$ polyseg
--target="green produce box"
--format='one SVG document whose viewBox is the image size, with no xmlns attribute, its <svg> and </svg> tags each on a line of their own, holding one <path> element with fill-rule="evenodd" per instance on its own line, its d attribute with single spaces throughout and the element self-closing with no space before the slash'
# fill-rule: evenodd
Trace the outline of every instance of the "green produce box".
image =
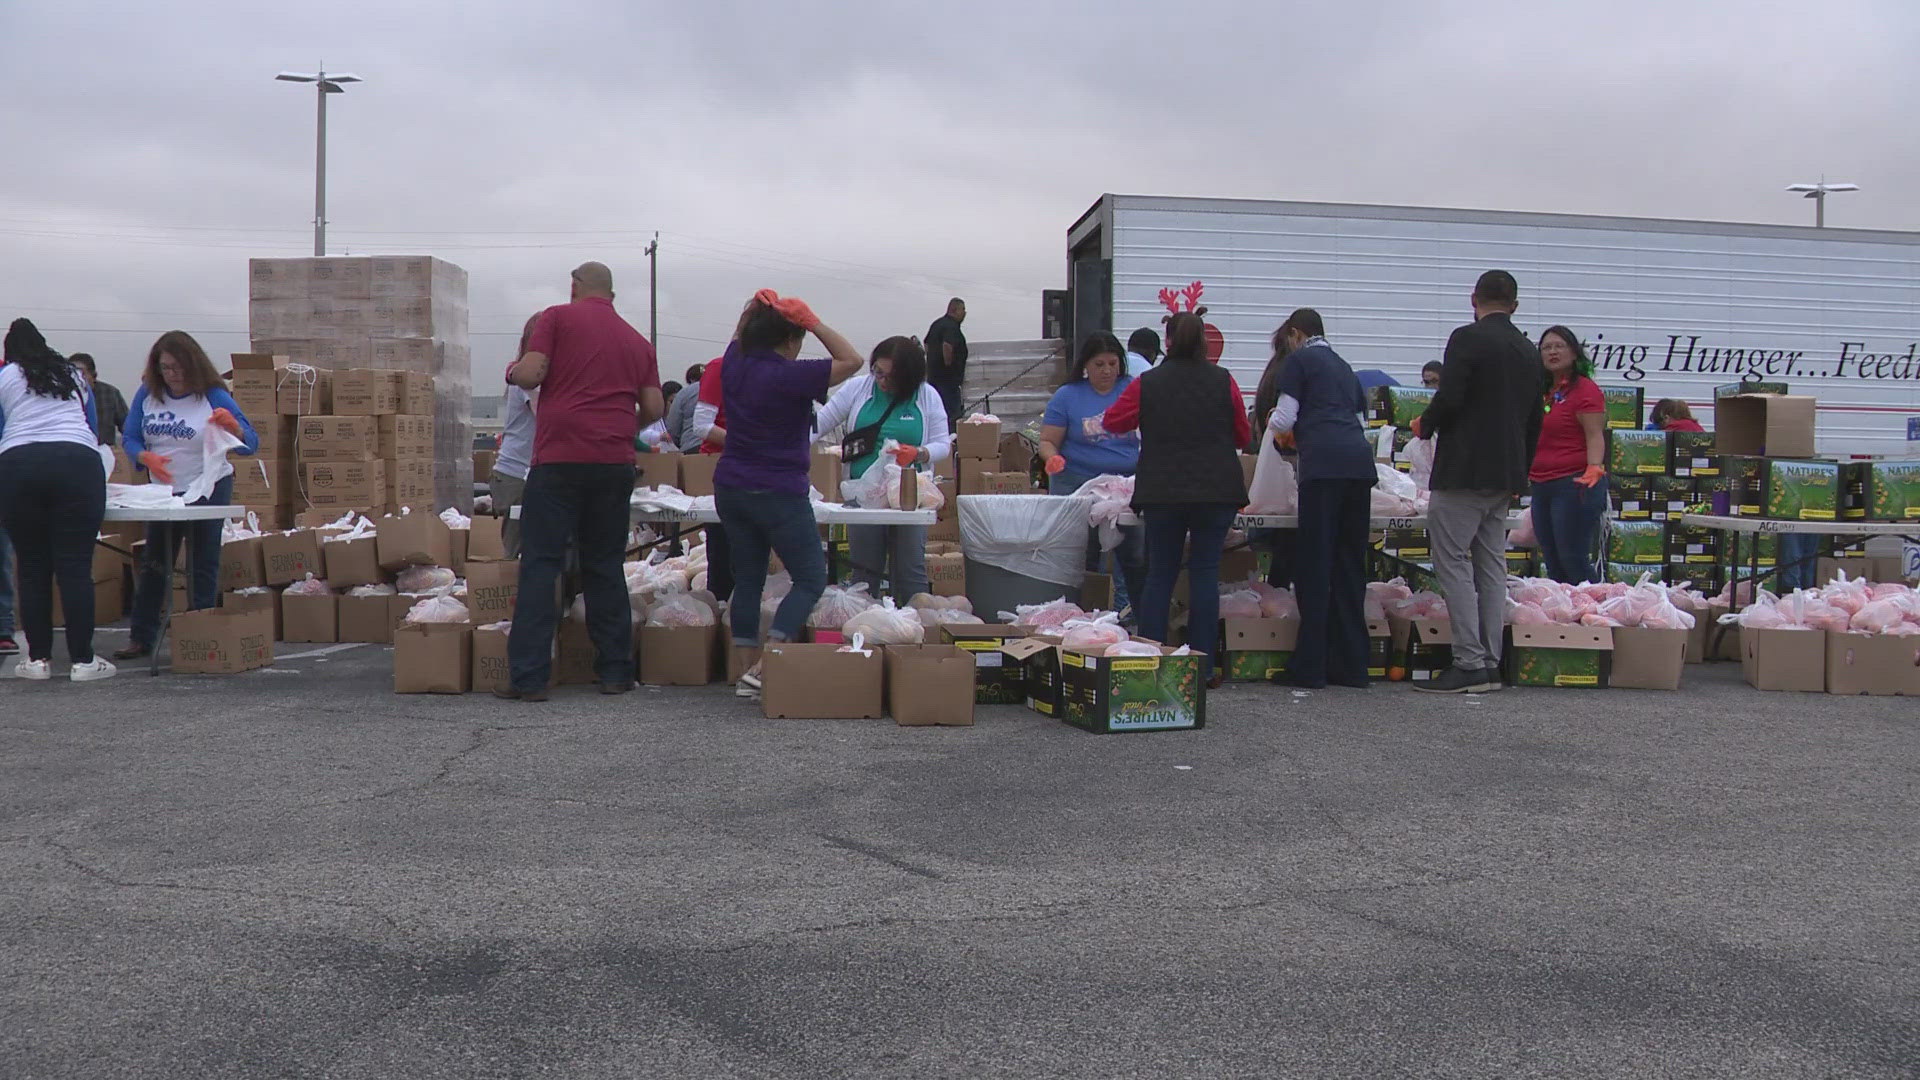
<svg viewBox="0 0 1920 1080">
<path fill-rule="evenodd" d="M 1722 545 L 1721 534 L 1714 530 L 1700 527 L 1669 524 L 1666 551 L 1666 562 L 1670 565 L 1717 565 Z"/>
<path fill-rule="evenodd" d="M 1689 585 L 1703 594 L 1710 597 L 1715 595 L 1724 587 L 1724 578 L 1718 566 L 1693 564 L 1669 565 L 1666 575 L 1666 582 L 1671 586 Z"/>
<path fill-rule="evenodd" d="M 1757 553 L 1757 565 L 1766 569 L 1777 565 L 1780 548 L 1780 538 L 1778 534 L 1732 534 L 1736 537 L 1732 547 L 1735 567 L 1753 567 Z"/>
<path fill-rule="evenodd" d="M 1028 627 L 980 625 L 948 625 L 942 626 L 942 637 L 945 643 L 955 645 L 971 654 L 975 662 L 975 700 L 977 704 L 1021 704 L 1027 700 L 1023 664 L 1009 661 L 1001 649 L 1009 642 L 1029 638 L 1033 631 Z"/>
<path fill-rule="evenodd" d="M 1610 477 L 1610 492 L 1614 516 L 1621 519 L 1645 521 L 1652 517 L 1650 478 L 1634 477 Z"/>
<path fill-rule="evenodd" d="M 1743 394 L 1772 394 L 1785 395 L 1789 394 L 1788 384 L 1784 382 L 1745 382 L 1716 386 L 1714 394 L 1715 400 Z"/>
<path fill-rule="evenodd" d="M 1000 651 L 1007 662 L 1020 669 L 1025 703 L 1032 711 L 1058 719 L 1063 718 L 1063 702 L 1064 694 L 1062 652 L 1057 646 L 1058 637 L 1051 639 L 1032 637 L 1007 642 Z"/>
<path fill-rule="evenodd" d="M 1381 549 L 1385 554 L 1416 562 L 1428 560 L 1431 553 L 1431 543 L 1428 531 L 1423 528 L 1393 528 L 1384 531 Z"/>
<path fill-rule="evenodd" d="M 1537 552 L 1531 549 L 1508 549 L 1506 553 L 1507 571 L 1510 576 L 1525 578 L 1540 576 Z"/>
<path fill-rule="evenodd" d="M 1833 521 L 1838 519 L 1840 492 L 1840 464 L 1835 462 L 1776 459 L 1768 459 L 1761 496 L 1762 516 L 1778 520 Z"/>
<path fill-rule="evenodd" d="M 1670 432 L 1668 474 L 1678 477 L 1703 477 L 1717 475 L 1720 471 L 1718 459 L 1714 451 L 1714 436 L 1712 432 Z"/>
<path fill-rule="evenodd" d="M 1369 677 L 1377 679 L 1385 679 L 1389 677 L 1393 652 L 1390 626 L 1387 620 L 1381 619 L 1376 620 L 1368 619 L 1369 649 L 1368 659 Z"/>
<path fill-rule="evenodd" d="M 1715 492 L 1725 491 L 1731 494 L 1734 489 L 1734 478 L 1722 471 L 1714 475 L 1701 477 L 1695 481 L 1696 496 L 1699 503 L 1711 505 L 1711 495 Z"/>
<path fill-rule="evenodd" d="M 1722 477 L 1730 485 L 1732 509 L 1735 516 L 1760 516 L 1764 505 L 1764 490 L 1768 459 L 1749 455 L 1723 455 L 1721 459 Z"/>
<path fill-rule="evenodd" d="M 1413 420 L 1423 414 L 1435 394 L 1435 390 L 1422 387 L 1386 387 L 1390 404 L 1389 418 L 1396 428 L 1410 428 Z"/>
<path fill-rule="evenodd" d="M 1601 387 L 1606 406 L 1607 428 L 1618 430 L 1638 430 L 1644 427 L 1644 387 Z"/>
<path fill-rule="evenodd" d="M 1612 523 L 1609 533 L 1607 558 L 1609 562 L 1650 566 L 1657 566 L 1666 563 L 1666 522 L 1620 520 Z"/>
<path fill-rule="evenodd" d="M 1198 654 L 1174 655 L 1171 648 L 1158 657 L 1114 657 L 1092 656 L 1071 650 L 1060 650 L 1059 658 L 1063 687 L 1063 720 L 1095 734 L 1204 728 L 1207 688 L 1201 673 L 1203 656 Z"/>
<path fill-rule="evenodd" d="M 1408 679 L 1420 681 L 1436 677 L 1452 665 L 1451 625 L 1449 620 L 1407 619 L 1389 616 L 1389 624 L 1394 658 Z"/>
<path fill-rule="evenodd" d="M 1920 461 L 1870 461 L 1843 464 L 1843 516 L 1850 520 L 1895 521 L 1920 518 Z"/>
<path fill-rule="evenodd" d="M 1669 435 L 1665 432 L 1622 429 L 1609 432 L 1609 472 L 1620 477 L 1661 475 L 1667 472 Z"/>
<path fill-rule="evenodd" d="M 1659 577 L 1659 568 L 1645 565 L 1609 561 L 1606 565 L 1606 575 L 1609 582 L 1636 584 L 1642 575 L 1652 572 Z"/>
<path fill-rule="evenodd" d="M 1697 501 L 1694 481 L 1686 477 L 1672 476 L 1658 476 L 1649 479 L 1650 503 L 1653 520 L 1675 521 Z"/>
<path fill-rule="evenodd" d="M 1557 626 L 1517 626 L 1511 628 L 1511 640 L 1507 650 L 1507 682 L 1513 686 L 1564 688 L 1607 688 L 1609 680 L 1613 645 L 1611 629 L 1607 627 Z"/>
<path fill-rule="evenodd" d="M 1286 618 L 1223 619 L 1218 648 L 1225 654 L 1228 678 L 1237 681 L 1264 681 L 1274 672 L 1284 671 L 1296 646 L 1300 625 L 1299 617 Z"/>
</svg>

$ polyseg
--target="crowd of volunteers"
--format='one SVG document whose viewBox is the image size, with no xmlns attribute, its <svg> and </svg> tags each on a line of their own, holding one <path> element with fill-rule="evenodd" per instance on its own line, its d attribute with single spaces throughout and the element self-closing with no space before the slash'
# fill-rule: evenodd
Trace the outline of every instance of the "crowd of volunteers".
<svg viewBox="0 0 1920 1080">
<path fill-rule="evenodd" d="M 621 569 L 629 537 L 635 447 L 651 436 L 685 451 L 720 455 L 713 473 L 718 524 L 707 528 L 708 587 L 729 606 L 740 693 L 758 693 L 760 648 L 798 638 L 829 581 L 809 491 L 810 447 L 819 435 L 840 431 L 844 474 L 857 481 L 876 468 L 930 469 L 951 456 L 967 355 L 964 302 L 955 298 L 923 339 L 889 336 L 864 356 L 800 300 L 762 289 L 744 305 L 724 353 L 663 387 L 653 346 L 615 311 L 611 271 L 592 261 L 572 271 L 569 300 L 529 318 L 507 373 L 503 433 L 490 481 L 508 555 L 520 561 L 519 599 L 509 636 L 510 698 L 543 700 L 551 675 L 558 580 L 575 558 L 602 691 L 621 694 L 635 685 L 630 607 Z M 1273 551 L 1270 584 L 1293 586 L 1302 622 L 1290 666 L 1274 680 L 1306 687 L 1367 685 L 1366 566 L 1377 450 L 1368 430 L 1366 388 L 1380 372 L 1356 372 L 1336 350 L 1320 314 L 1302 307 L 1281 324 L 1250 410 L 1234 377 L 1209 357 L 1204 308 L 1169 315 L 1162 334 L 1142 327 L 1123 344 L 1106 331 L 1086 335 L 1041 419 L 1038 449 L 1051 494 L 1071 495 L 1101 477 L 1131 477 L 1135 517 L 1110 552 L 1089 540 L 1088 569 L 1112 569 L 1116 602 L 1146 639 L 1168 641 L 1176 581 L 1188 572 L 1188 645 L 1216 657 L 1222 549 L 1249 496 L 1239 454 L 1270 438 L 1298 475 L 1298 527 L 1256 537 Z M 1519 290 L 1511 274 L 1489 270 L 1469 297 L 1474 316 L 1420 374 L 1433 396 L 1411 434 L 1433 444 L 1428 521 L 1435 573 L 1452 614 L 1455 666 L 1419 689 L 1444 692 L 1498 688 L 1510 503 L 1530 491 L 1532 522 L 1550 577 L 1573 584 L 1594 578 L 1598 533 L 1607 505 L 1603 399 L 1576 333 L 1550 326 L 1536 344 L 1512 323 Z M 105 511 L 101 448 L 117 443 L 152 478 L 204 503 L 230 503 L 232 477 L 196 487 L 206 459 L 258 450 L 258 438 L 203 349 L 188 334 L 173 330 L 154 342 L 132 402 L 96 378 L 90 356 L 61 357 L 25 319 L 7 332 L 0 396 L 0 653 L 16 652 L 8 547 L 18 554 L 18 609 L 27 641 L 20 676 L 49 678 L 54 581 L 60 582 L 75 682 L 108 677 L 114 667 L 92 651 L 90 550 Z M 151 525 L 134 597 L 130 641 L 114 658 L 142 658 L 154 648 L 168 565 L 185 539 L 189 608 L 217 603 L 221 524 Z M 854 526 L 847 537 L 856 580 L 901 599 L 927 591 L 926 527 Z M 782 563 L 792 585 L 763 627 L 761 604 L 771 554 Z M 1682 401 L 1660 401 L 1653 421 L 1669 430 L 1699 430 Z M 828 355 L 801 357 L 809 337 Z"/>
</svg>

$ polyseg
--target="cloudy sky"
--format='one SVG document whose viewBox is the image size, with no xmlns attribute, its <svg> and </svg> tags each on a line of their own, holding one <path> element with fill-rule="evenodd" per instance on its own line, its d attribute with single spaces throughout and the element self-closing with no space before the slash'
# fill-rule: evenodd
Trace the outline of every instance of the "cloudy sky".
<svg viewBox="0 0 1920 1080">
<path fill-rule="evenodd" d="M 1063 286 L 1065 229 L 1103 192 L 1322 200 L 1802 223 L 1813 209 L 1780 188 L 1824 174 L 1865 188 L 1829 201 L 1831 225 L 1920 229 L 1920 141 L 1911 138 L 1920 7 L 1909 0 L 1587 2 L 1368 0 L 1345 4 L 1068 2 L 929 5 L 850 0 L 833 5 L 471 0 L 457 4 L 333 0 L 324 4 L 0 0 L 0 309 L 36 318 L 59 349 L 95 353 L 108 377 L 127 382 L 157 332 L 180 326 L 222 354 L 245 346 L 247 257 L 311 253 L 313 92 L 271 80 L 280 69 L 353 71 L 368 80 L 330 106 L 330 252 L 439 254 L 470 270 L 476 385 L 495 378 L 527 313 L 564 298 L 567 269 L 588 257 L 613 266 L 626 315 L 646 326 L 645 240 L 660 231 L 660 350 L 668 374 L 715 354 L 744 296 L 763 284 L 803 296 L 862 347 L 892 332 L 922 333 L 950 293 L 969 298 L 973 339 L 1036 337 L 1040 289 Z"/>
</svg>

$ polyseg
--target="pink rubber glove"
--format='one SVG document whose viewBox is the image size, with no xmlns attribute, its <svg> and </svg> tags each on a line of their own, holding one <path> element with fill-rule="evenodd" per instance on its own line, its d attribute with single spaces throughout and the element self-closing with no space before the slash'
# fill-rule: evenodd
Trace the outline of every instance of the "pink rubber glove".
<svg viewBox="0 0 1920 1080">
<path fill-rule="evenodd" d="M 1049 475 L 1056 475 L 1065 470 L 1067 463 L 1062 455 L 1056 454 L 1049 458 L 1045 464 L 1045 472 Z"/>
<path fill-rule="evenodd" d="M 173 479 L 170 469 L 169 459 L 152 451 L 142 451 L 137 458 L 138 463 L 147 471 L 153 480 L 163 483 L 171 484 Z"/>
<path fill-rule="evenodd" d="M 209 422 L 236 437 L 241 436 L 241 429 L 238 421 L 229 410 L 222 408 L 215 408 L 209 416 Z"/>
</svg>

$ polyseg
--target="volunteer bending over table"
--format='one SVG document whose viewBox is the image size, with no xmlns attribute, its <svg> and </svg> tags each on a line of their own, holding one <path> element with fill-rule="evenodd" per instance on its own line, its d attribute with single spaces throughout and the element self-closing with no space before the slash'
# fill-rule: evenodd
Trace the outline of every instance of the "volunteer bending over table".
<svg viewBox="0 0 1920 1080">
<path fill-rule="evenodd" d="M 731 638 L 745 669 L 735 692 L 747 698 L 760 693 L 761 606 L 770 552 L 778 553 L 793 582 L 774 615 L 768 639 L 777 643 L 797 640 L 826 585 L 825 557 L 808 493 L 813 401 L 860 370 L 865 362 L 841 334 L 825 326 L 803 301 L 762 289 L 747 306 L 736 341 L 727 347 L 721 374 L 727 440 L 715 470 L 715 503 L 731 548 L 734 581 L 730 611 Z M 831 359 L 798 359 L 806 334 L 811 333 L 830 351 Z"/>
<path fill-rule="evenodd" d="M 1279 397 L 1266 427 L 1270 437 L 1291 432 L 1298 451 L 1299 523 L 1293 552 L 1296 596 L 1302 616 L 1297 645 L 1286 671 L 1273 674 L 1272 681 L 1313 690 L 1332 684 L 1364 689 L 1368 684 L 1368 636 L 1364 606 L 1372 488 L 1377 484 L 1374 451 L 1364 429 L 1365 393 L 1351 368 L 1326 342 L 1322 318 L 1315 310 L 1303 308 L 1293 312 L 1284 327 L 1289 358 L 1276 383 Z"/>
<path fill-rule="evenodd" d="M 123 435 L 124 450 L 157 482 L 168 483 L 178 496 L 201 477 L 206 437 L 216 427 L 242 440 L 237 452 L 249 456 L 258 452 L 258 438 L 201 346 L 184 331 L 163 333 L 150 350 L 141 385 L 133 398 Z M 144 556 L 136 580 L 129 645 L 113 654 L 117 660 L 150 656 L 159 629 L 160 613 L 177 539 L 183 533 L 189 542 L 188 608 L 194 610 L 214 607 L 217 602 L 223 521 L 209 520 L 177 524 L 153 523 L 148 526 Z M 211 493 L 191 505 L 227 505 L 232 501 L 233 477 L 229 474 L 216 482 Z"/>
<path fill-rule="evenodd" d="M 94 594 L 91 573 L 94 544 L 105 510 L 105 470 L 96 446 L 94 399 L 78 369 L 50 348 L 31 321 L 15 319 L 4 339 L 4 366 L 0 366 L 0 522 L 11 535 L 19 560 L 19 603 L 28 656 L 14 666 L 15 677 L 34 681 L 51 678 L 53 579 L 59 578 L 72 682 L 94 681 L 115 675 L 115 665 L 93 654 Z"/>
<path fill-rule="evenodd" d="M 1085 337 L 1069 380 L 1056 391 L 1044 409 L 1038 449 L 1049 475 L 1049 492 L 1057 496 L 1072 495 L 1099 475 L 1134 476 L 1141 455 L 1139 432 L 1109 432 L 1103 422 L 1108 411 L 1135 380 L 1125 371 L 1119 339 L 1107 332 L 1095 332 Z M 1139 603 L 1144 591 L 1146 556 L 1141 526 L 1120 526 L 1121 541 L 1113 553 L 1119 571 L 1115 579 L 1114 607 L 1120 610 Z M 1105 560 L 1096 535 L 1088 539 L 1087 569 L 1099 571 Z"/>
<path fill-rule="evenodd" d="M 843 466 L 849 478 L 860 479 L 881 462 L 881 447 L 890 440 L 900 444 L 894 459 L 902 468 L 926 468 L 950 455 L 952 438 L 944 404 L 938 392 L 926 380 L 926 356 L 921 342 L 904 335 L 884 339 L 872 352 L 867 373 L 844 382 L 816 417 L 815 430 L 831 433 L 845 424 L 849 432 L 842 441 Z M 854 580 L 867 585 L 871 596 L 880 596 L 883 568 L 895 599 L 903 606 L 911 596 L 928 591 L 926 556 L 928 527 L 911 525 L 889 526 L 848 526 L 848 541 Z M 828 501 L 839 501 L 837 492 L 825 492 Z"/>
</svg>

